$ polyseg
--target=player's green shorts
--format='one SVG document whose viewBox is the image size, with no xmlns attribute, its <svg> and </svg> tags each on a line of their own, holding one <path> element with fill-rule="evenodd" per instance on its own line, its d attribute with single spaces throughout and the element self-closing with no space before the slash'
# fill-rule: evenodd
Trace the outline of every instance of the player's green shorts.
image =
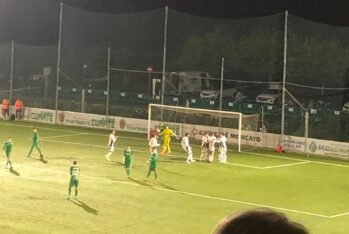
<svg viewBox="0 0 349 234">
<path fill-rule="evenodd" d="M 156 171 L 157 167 L 156 169 L 156 166 L 152 166 L 152 165 L 149 167 L 149 171 Z"/>
<path fill-rule="evenodd" d="M 70 187 L 74 187 L 72 186 L 78 187 L 79 185 L 79 180 L 75 178 L 71 178 L 70 181 Z"/>
<path fill-rule="evenodd" d="M 125 168 L 127 168 L 131 167 L 131 160 L 125 160 Z"/>
</svg>

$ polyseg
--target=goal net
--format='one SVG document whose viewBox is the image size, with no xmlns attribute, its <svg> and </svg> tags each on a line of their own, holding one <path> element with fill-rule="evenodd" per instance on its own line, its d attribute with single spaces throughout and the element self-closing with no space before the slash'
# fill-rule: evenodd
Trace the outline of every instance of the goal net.
<svg viewBox="0 0 349 234">
<path fill-rule="evenodd" d="M 243 141 L 246 136 L 246 132 L 256 132 L 258 127 L 259 114 L 247 115 L 237 112 L 223 111 L 204 109 L 184 107 L 164 105 L 154 104 L 149 104 L 148 111 L 148 139 L 152 133 L 153 134 L 164 125 L 169 126 L 177 135 L 182 136 L 186 133 L 188 133 L 190 138 L 200 140 L 205 133 L 211 132 L 217 135 L 220 133 L 224 133 L 228 140 L 228 145 L 237 145 L 237 151 L 241 153 L 241 147 L 245 141 Z"/>
</svg>

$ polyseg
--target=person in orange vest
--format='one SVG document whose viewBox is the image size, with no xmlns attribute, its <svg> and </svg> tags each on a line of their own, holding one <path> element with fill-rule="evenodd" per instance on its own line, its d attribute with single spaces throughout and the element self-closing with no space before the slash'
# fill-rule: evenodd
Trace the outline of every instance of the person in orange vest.
<svg viewBox="0 0 349 234">
<path fill-rule="evenodd" d="M 9 113 L 10 101 L 6 98 L 5 97 L 2 101 L 2 110 L 3 116 L 5 120 L 8 120 L 10 116 L 9 117 Z"/>
<path fill-rule="evenodd" d="M 21 116 L 21 113 L 23 109 L 23 102 L 19 99 L 21 98 L 17 98 L 16 102 L 15 103 L 16 115 L 16 119 L 19 120 Z"/>
</svg>

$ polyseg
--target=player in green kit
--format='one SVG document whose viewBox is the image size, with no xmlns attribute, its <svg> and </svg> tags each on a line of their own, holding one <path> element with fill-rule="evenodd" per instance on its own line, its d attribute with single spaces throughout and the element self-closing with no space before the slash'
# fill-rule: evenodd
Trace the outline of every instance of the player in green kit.
<svg viewBox="0 0 349 234">
<path fill-rule="evenodd" d="M 7 137 L 9 138 L 5 141 L 3 148 L 3 150 L 7 158 L 6 167 L 4 168 L 8 169 L 8 165 L 11 170 L 12 168 L 12 164 L 10 158 L 10 156 L 12 151 L 13 145 L 13 141 L 12 143 L 11 137 Z"/>
<path fill-rule="evenodd" d="M 75 199 L 77 199 L 78 192 L 79 180 L 80 169 L 77 165 L 77 161 L 74 161 L 73 164 L 74 165 L 70 167 L 70 179 L 69 188 L 69 192 L 68 201 L 71 197 L 71 191 L 72 187 L 75 187 Z"/>
<path fill-rule="evenodd" d="M 127 177 L 130 178 L 131 168 L 132 164 L 133 152 L 131 149 L 130 145 L 127 145 L 127 147 L 124 151 L 124 163 L 126 171 Z"/>
<path fill-rule="evenodd" d="M 40 159 L 43 160 L 43 155 L 40 148 L 40 138 L 39 136 L 36 128 L 33 128 L 32 145 L 30 150 L 28 154 L 28 156 L 29 158 L 34 148 L 35 147 L 38 151 L 40 154 Z"/>
<path fill-rule="evenodd" d="M 151 157 L 148 161 L 149 165 L 149 170 L 147 175 L 147 179 L 148 179 L 152 171 L 154 172 L 155 180 L 157 180 L 157 159 L 158 157 L 156 147 L 152 147 L 152 150 Z"/>
</svg>

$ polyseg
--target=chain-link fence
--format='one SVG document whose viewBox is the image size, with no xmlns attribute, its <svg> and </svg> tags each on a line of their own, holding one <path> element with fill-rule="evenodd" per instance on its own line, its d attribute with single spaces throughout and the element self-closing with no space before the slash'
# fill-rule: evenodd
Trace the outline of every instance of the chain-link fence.
<svg viewBox="0 0 349 234">
<path fill-rule="evenodd" d="M 342 141 L 349 141 L 349 108 L 345 109 L 345 103 L 349 102 L 349 46 L 346 39 L 349 35 L 349 28 L 326 25 L 313 22 L 292 15 L 280 14 L 248 19 L 219 19 L 196 16 L 165 8 L 130 14 L 109 14 L 89 12 L 62 4 L 59 43 L 54 46 L 33 46 L 7 42 L 0 44 L 0 62 L 1 98 L 10 97 L 13 104 L 17 97 L 21 97 L 26 106 L 139 118 L 147 118 L 147 107 L 149 103 L 161 103 L 171 105 L 237 111 L 246 114 L 259 114 L 259 128 L 267 132 L 297 136 L 304 136 L 308 133 L 309 137 Z M 285 98 L 283 103 L 283 87 L 285 87 Z M 306 112 L 310 113 L 307 123 Z M 309 123 L 309 132 L 305 131 Z"/>
</svg>

